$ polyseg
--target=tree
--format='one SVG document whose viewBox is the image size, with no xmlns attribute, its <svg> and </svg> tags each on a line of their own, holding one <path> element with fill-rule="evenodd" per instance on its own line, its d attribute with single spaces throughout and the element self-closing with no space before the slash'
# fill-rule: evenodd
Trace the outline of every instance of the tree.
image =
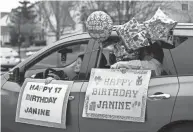
<svg viewBox="0 0 193 132">
<path fill-rule="evenodd" d="M 9 31 L 10 35 L 10 42 L 12 46 L 17 46 L 18 42 L 18 37 L 19 35 L 15 29 L 16 28 L 10 27 Z"/>
<path fill-rule="evenodd" d="M 70 10 L 73 5 L 73 2 L 69 1 L 43 1 L 39 3 L 39 8 L 43 10 L 40 12 L 44 20 L 44 24 L 45 22 L 48 26 L 51 32 L 54 32 L 56 37 L 56 40 L 59 40 L 60 37 L 64 31 L 65 28 L 68 27 L 74 28 L 75 23 L 72 18 L 70 14 Z"/>
<path fill-rule="evenodd" d="M 86 30 L 86 21 L 88 16 L 88 12 L 86 11 L 88 11 L 86 6 L 82 6 L 80 12 L 81 14 L 80 18 L 81 20 L 80 21 L 82 22 L 83 28 L 83 32 L 87 31 Z"/>
<path fill-rule="evenodd" d="M 11 22 L 14 24 L 18 24 L 20 26 L 21 24 L 30 23 L 34 23 L 34 21 L 37 15 L 36 15 L 32 9 L 34 8 L 34 4 L 30 4 L 30 2 L 28 1 L 22 1 L 24 2 L 19 1 L 19 3 L 22 5 L 14 9 L 12 9 L 10 17 Z"/>
<path fill-rule="evenodd" d="M 35 21 L 36 15 L 33 11 L 32 8 L 33 10 L 34 5 L 32 4 L 28 1 L 20 1 L 18 2 L 22 5 L 14 9 L 12 9 L 10 16 L 11 26 L 10 24 L 11 31 L 10 29 L 11 34 L 11 41 L 14 46 L 15 42 L 16 42 L 18 46 L 19 56 L 20 54 L 20 48 L 22 43 L 26 40 L 26 44 L 28 45 L 30 44 L 29 39 L 29 35 L 30 37 L 32 33 L 34 28 Z M 17 41 L 12 41 L 12 40 L 16 40 L 16 36 L 17 37 Z"/>
<path fill-rule="evenodd" d="M 88 13 L 89 14 L 97 10 L 103 11 L 110 15 L 114 22 L 114 24 L 122 24 L 128 21 L 132 18 L 135 17 L 141 22 L 146 20 L 153 16 L 153 15 L 158 8 L 159 7 L 163 8 L 171 6 L 169 5 L 171 4 L 163 1 L 87 1 L 83 3 L 83 5 L 87 5 L 87 7 L 89 11 L 87 11 Z"/>
</svg>

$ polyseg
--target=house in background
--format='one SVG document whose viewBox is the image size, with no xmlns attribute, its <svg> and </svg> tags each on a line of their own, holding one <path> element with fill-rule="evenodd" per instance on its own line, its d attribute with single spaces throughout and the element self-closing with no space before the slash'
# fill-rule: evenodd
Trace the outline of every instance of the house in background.
<svg viewBox="0 0 193 132">
<path fill-rule="evenodd" d="M 1 42 L 1 46 L 4 46 L 5 44 L 10 42 L 10 37 L 8 24 L 9 22 L 9 12 L 2 12 L 0 13 L 1 15 L 0 23 L 1 29 L 1 36 L 0 40 Z"/>
<path fill-rule="evenodd" d="M 173 4 L 171 8 L 174 8 L 172 9 L 173 10 L 169 9 L 164 10 L 168 12 L 170 17 L 175 20 L 179 22 L 180 23 L 193 23 L 193 1 L 176 1 L 178 2 L 173 2 Z"/>
<path fill-rule="evenodd" d="M 180 23 L 193 23 L 193 1 L 146 1 L 119 1 L 119 3 L 116 8 L 115 6 L 113 9 L 109 8 L 111 9 L 107 8 L 111 5 L 108 6 L 109 3 L 105 3 L 104 9 L 105 9 L 114 20 L 113 21 L 115 25 L 123 24 L 129 21 L 127 20 L 130 19 L 133 17 L 134 17 L 141 23 L 147 20 L 151 19 L 151 18 L 155 13 L 159 6 L 163 12 L 171 18 L 176 21 Z M 127 5 L 132 5 L 132 4 L 134 5 L 130 7 Z M 132 15 L 135 14 L 134 16 Z"/>
</svg>

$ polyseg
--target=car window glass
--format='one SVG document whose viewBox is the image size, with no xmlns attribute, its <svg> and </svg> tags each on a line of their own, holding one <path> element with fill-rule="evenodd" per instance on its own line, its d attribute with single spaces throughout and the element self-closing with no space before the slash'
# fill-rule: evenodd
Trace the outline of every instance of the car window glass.
<svg viewBox="0 0 193 132">
<path fill-rule="evenodd" d="M 38 69 L 55 68 L 60 67 L 68 65 L 73 62 L 77 59 L 78 55 L 80 55 L 80 54 L 85 52 L 87 45 L 88 44 L 81 44 L 77 45 L 73 45 L 63 48 L 62 47 L 58 49 L 58 50 L 48 55 L 38 62 L 31 67 L 30 69 Z"/>
<path fill-rule="evenodd" d="M 63 66 L 67 65 L 71 63 L 77 59 L 79 55 L 84 54 L 86 50 L 87 44 L 83 44 L 79 45 L 76 45 L 70 46 L 66 49 L 70 49 L 72 51 L 68 52 L 66 53 L 68 54 L 64 55 L 61 54 L 57 57 L 59 57 L 59 66 Z"/>
<path fill-rule="evenodd" d="M 177 40 L 175 44 L 175 48 L 171 50 L 172 55 L 176 66 L 177 71 L 179 75 L 193 75 L 193 59 L 192 54 L 193 50 L 192 52 L 193 46 L 193 38 L 191 35 L 190 37 L 184 36 L 176 36 Z"/>
<path fill-rule="evenodd" d="M 114 41 L 108 41 L 108 40 L 103 43 L 104 47 L 103 45 L 103 52 L 101 58 L 101 60 L 100 60 L 102 64 L 98 67 L 101 68 L 110 68 L 111 65 L 117 62 L 117 59 L 114 52 L 115 49 L 114 44 L 118 44 L 116 43 L 120 41 L 121 40 L 115 39 L 117 40 L 110 39 Z M 160 77 L 165 76 L 163 77 L 170 76 L 174 76 L 172 75 L 176 76 L 176 72 L 173 61 L 171 54 L 169 49 L 161 48 L 159 49 L 163 51 L 163 63 L 161 65 L 162 70 L 160 74 L 155 76 L 155 75 L 151 77 Z M 104 60 L 106 61 L 101 61 Z M 152 72 L 154 72 L 153 70 Z"/>
<path fill-rule="evenodd" d="M 30 68 L 31 69 L 38 69 L 49 68 L 50 67 L 51 68 L 59 66 L 58 65 L 58 55 L 60 55 L 56 52 L 53 53 L 47 56 L 37 63 Z"/>
<path fill-rule="evenodd" d="M 88 40 L 69 44 L 67 45 L 69 46 L 64 45 L 58 46 L 51 49 L 45 52 L 38 58 L 31 63 L 26 66 L 26 70 L 24 78 L 31 78 L 44 79 L 50 76 L 50 77 L 54 77 L 58 76 L 59 78 L 59 80 L 78 80 L 78 76 L 80 72 L 84 56 L 87 49 L 88 44 Z M 50 67 L 51 69 L 52 70 L 47 73 L 49 74 L 44 74 L 46 73 L 45 71 L 49 69 Z M 55 71 L 55 72 L 53 71 L 54 69 Z M 49 75 L 47 76 L 44 75 Z"/>
<path fill-rule="evenodd" d="M 163 59 L 163 63 L 161 65 L 162 69 L 163 69 L 160 75 L 154 76 L 153 77 L 172 75 L 176 75 L 176 73 L 172 59 L 169 49 L 166 49 L 162 48 L 163 54 L 164 54 Z M 107 59 L 107 63 L 109 66 L 117 62 L 117 60 L 114 54 L 113 53 L 114 49 L 114 45 L 113 47 L 111 43 L 109 46 L 108 44 L 108 46 L 104 48 L 103 53 L 103 55 L 104 53 Z"/>
</svg>

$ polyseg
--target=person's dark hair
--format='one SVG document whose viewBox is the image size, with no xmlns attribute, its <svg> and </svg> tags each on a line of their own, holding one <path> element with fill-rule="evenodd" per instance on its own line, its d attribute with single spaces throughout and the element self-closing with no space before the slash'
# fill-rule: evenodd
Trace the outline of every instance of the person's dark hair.
<svg viewBox="0 0 193 132">
<path fill-rule="evenodd" d="M 140 49 L 140 60 L 143 60 L 144 56 L 143 52 L 144 54 L 144 50 L 146 50 L 146 53 L 147 51 L 150 55 L 152 53 L 153 54 L 155 59 L 157 59 L 162 65 L 163 62 L 164 54 L 163 50 L 160 45 L 156 42 L 154 42 L 154 43 L 147 47 L 144 47 Z"/>
<path fill-rule="evenodd" d="M 107 60 L 104 54 L 102 52 L 101 60 L 100 61 L 99 68 L 105 68 L 107 64 Z"/>
</svg>

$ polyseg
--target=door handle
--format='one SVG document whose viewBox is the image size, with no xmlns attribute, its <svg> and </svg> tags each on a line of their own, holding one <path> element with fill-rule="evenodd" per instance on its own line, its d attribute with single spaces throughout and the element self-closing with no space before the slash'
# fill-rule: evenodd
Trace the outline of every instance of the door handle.
<svg viewBox="0 0 193 132">
<path fill-rule="evenodd" d="M 152 100 L 156 100 L 169 99 L 171 97 L 170 94 L 161 93 L 159 94 L 149 95 L 148 98 Z"/>
<path fill-rule="evenodd" d="M 70 101 L 75 99 L 75 97 L 73 96 L 69 96 L 68 100 Z"/>
</svg>

